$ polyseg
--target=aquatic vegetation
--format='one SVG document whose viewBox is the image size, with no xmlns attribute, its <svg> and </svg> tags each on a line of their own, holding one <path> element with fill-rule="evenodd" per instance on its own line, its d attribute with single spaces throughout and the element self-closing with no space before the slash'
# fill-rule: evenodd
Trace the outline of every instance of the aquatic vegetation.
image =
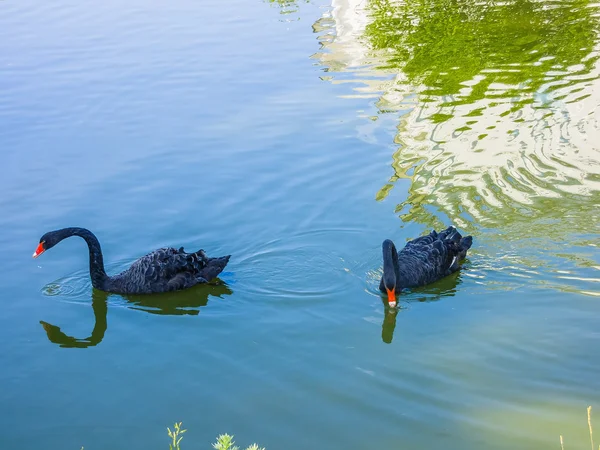
<svg viewBox="0 0 600 450">
<path fill-rule="evenodd" d="M 233 436 L 226 434 L 218 435 L 217 442 L 212 445 L 217 450 L 239 450 L 239 447 L 235 445 L 235 443 L 233 440 Z M 265 450 L 264 448 L 260 447 L 255 443 L 246 448 L 246 450 Z"/>
<path fill-rule="evenodd" d="M 183 438 L 183 434 L 188 430 L 182 428 L 182 422 L 176 422 L 173 427 L 172 431 L 170 427 L 167 427 L 168 436 L 172 439 L 169 445 L 169 450 L 181 450 L 181 442 Z M 218 436 L 212 445 L 215 450 L 240 450 L 239 446 L 235 445 L 234 436 L 226 433 Z M 587 419 L 590 438 L 591 449 L 595 450 L 596 448 L 593 437 L 593 428 L 591 414 L 592 410 L 592 406 L 587 406 Z M 255 442 L 244 450 L 267 450 L 263 447 L 259 447 Z M 561 450 L 565 450 L 564 443 L 564 439 L 562 435 L 559 436 L 561 446 Z M 597 448 L 600 450 L 600 444 Z M 84 450 L 83 446 L 80 450 Z"/>
<path fill-rule="evenodd" d="M 168 435 L 171 439 L 171 442 L 169 446 L 170 450 L 180 450 L 180 443 L 183 438 L 183 434 L 188 430 L 181 428 L 182 422 L 174 423 L 174 427 L 173 431 L 167 426 Z"/>
<path fill-rule="evenodd" d="M 183 434 L 188 430 L 182 428 L 182 421 L 174 424 L 173 430 L 167 427 L 168 436 L 172 439 L 169 445 L 169 450 L 181 450 L 181 442 L 183 438 Z M 218 435 L 216 442 L 212 444 L 213 448 L 217 450 L 239 450 L 239 447 L 235 445 L 234 436 L 227 434 Z M 264 450 L 266 448 L 260 447 L 255 443 L 246 448 L 246 450 Z"/>
<path fill-rule="evenodd" d="M 588 426 L 590 438 L 591 450 L 595 450 L 595 446 L 593 436 L 593 429 L 591 417 L 592 406 L 588 406 L 587 409 L 587 416 Z M 564 444 L 564 440 L 562 435 L 559 436 L 561 446 L 561 450 L 565 450 Z M 600 450 L 600 444 L 597 449 Z"/>
<path fill-rule="evenodd" d="M 182 428 L 182 422 L 174 423 L 173 430 L 169 427 L 167 427 L 168 436 L 172 439 L 169 444 L 169 450 L 181 450 L 181 442 L 183 438 L 183 434 L 188 430 Z M 234 436 L 227 434 L 218 435 L 216 442 L 212 444 L 213 448 L 217 450 L 239 450 L 240 448 L 235 445 Z M 260 447 L 255 443 L 246 448 L 245 450 L 265 450 L 265 447 Z M 80 450 L 84 450 L 83 446 Z"/>
</svg>

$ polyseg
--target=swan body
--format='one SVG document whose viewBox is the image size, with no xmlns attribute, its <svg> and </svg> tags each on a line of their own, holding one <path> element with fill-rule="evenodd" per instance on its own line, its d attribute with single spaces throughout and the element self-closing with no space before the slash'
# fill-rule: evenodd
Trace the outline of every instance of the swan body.
<svg viewBox="0 0 600 450">
<path fill-rule="evenodd" d="M 408 242 L 402 250 L 398 253 L 394 244 L 391 240 L 387 239 L 382 243 L 383 259 L 383 274 L 379 287 L 382 292 L 387 295 L 390 308 L 396 306 L 396 296 L 401 289 L 421 286 L 431 283 L 447 276 L 459 270 L 461 261 L 466 257 L 466 253 L 472 244 L 472 236 L 463 237 L 454 227 L 451 226 L 445 230 L 438 233 L 434 230 L 428 235 L 417 238 Z"/>
<path fill-rule="evenodd" d="M 105 272 L 102 253 L 99 241 L 92 232 L 84 228 L 71 227 L 52 231 L 43 235 L 37 248 L 33 255 L 34 258 L 63 240 L 71 236 L 78 236 L 84 239 L 88 245 L 90 265 L 90 275 L 93 287 L 102 291 L 120 294 L 143 294 L 160 293 L 180 290 L 189 288 L 197 284 L 208 282 L 219 275 L 228 263 L 230 255 L 216 258 L 208 258 L 203 250 L 191 253 L 186 253 L 183 248 L 162 248 L 154 251 L 138 259 L 126 270 L 114 276 L 108 276 Z"/>
</svg>

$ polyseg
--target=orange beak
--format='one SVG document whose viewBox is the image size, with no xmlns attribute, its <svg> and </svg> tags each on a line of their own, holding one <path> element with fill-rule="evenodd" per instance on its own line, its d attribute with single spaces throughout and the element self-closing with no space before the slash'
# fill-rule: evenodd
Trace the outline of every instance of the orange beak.
<svg viewBox="0 0 600 450">
<path fill-rule="evenodd" d="M 34 257 L 32 258 L 36 258 L 44 252 L 45 250 L 44 246 L 42 242 L 40 242 L 38 246 L 32 256 Z"/>
<path fill-rule="evenodd" d="M 396 306 L 396 300 L 395 289 L 391 289 L 391 290 L 386 288 L 386 289 L 388 296 L 388 302 L 390 307 L 392 308 Z"/>
</svg>

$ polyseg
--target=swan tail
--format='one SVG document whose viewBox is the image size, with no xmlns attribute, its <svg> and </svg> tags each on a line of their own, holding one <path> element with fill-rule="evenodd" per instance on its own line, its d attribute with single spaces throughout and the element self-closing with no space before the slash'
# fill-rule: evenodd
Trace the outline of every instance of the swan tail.
<svg viewBox="0 0 600 450">
<path fill-rule="evenodd" d="M 459 244 L 460 250 L 458 255 L 459 259 L 463 259 L 466 257 L 467 251 L 471 248 L 473 240 L 472 236 L 467 236 L 461 239 Z"/>
<path fill-rule="evenodd" d="M 465 258 L 467 251 L 471 248 L 473 239 L 472 236 L 463 237 L 452 225 L 445 230 L 439 233 L 439 238 L 446 241 L 451 241 L 455 247 L 457 251 L 456 255 L 459 261 Z"/>
<path fill-rule="evenodd" d="M 469 250 L 471 248 L 473 239 L 472 236 L 469 236 L 462 238 L 460 243 L 461 249 L 463 249 L 465 251 Z"/>
<path fill-rule="evenodd" d="M 452 255 L 449 270 L 452 272 L 456 271 L 460 269 L 460 263 L 465 259 L 467 252 L 472 245 L 472 236 L 463 237 L 452 225 L 438 235 L 447 243 L 447 244 L 450 249 L 450 255 Z"/>
<path fill-rule="evenodd" d="M 200 271 L 199 276 L 200 277 L 208 281 L 210 281 L 218 276 L 224 269 L 228 263 L 231 255 L 226 256 L 213 258 L 207 258 L 207 262 L 205 267 Z"/>
</svg>

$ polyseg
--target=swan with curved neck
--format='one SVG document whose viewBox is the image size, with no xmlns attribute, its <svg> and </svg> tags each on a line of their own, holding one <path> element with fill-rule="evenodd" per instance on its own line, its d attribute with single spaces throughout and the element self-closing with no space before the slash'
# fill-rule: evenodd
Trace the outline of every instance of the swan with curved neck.
<svg viewBox="0 0 600 450">
<path fill-rule="evenodd" d="M 202 249 L 193 253 L 186 253 L 183 248 L 161 248 L 138 259 L 126 270 L 114 276 L 107 275 L 105 271 L 101 246 L 95 235 L 85 228 L 71 227 L 45 233 L 40 239 L 38 246 L 33 254 L 34 259 L 63 240 L 72 236 L 79 236 L 86 241 L 89 252 L 89 263 L 90 277 L 94 288 L 108 292 L 123 294 L 146 294 L 166 292 L 186 289 L 200 283 L 205 283 L 216 277 L 226 266 L 230 257 L 208 258 Z"/>
<path fill-rule="evenodd" d="M 396 297 L 401 289 L 422 286 L 434 282 L 459 270 L 461 261 L 465 258 L 468 250 L 472 244 L 472 236 L 464 237 L 452 226 L 438 233 L 434 229 L 429 235 L 420 237 L 407 242 L 406 246 L 398 253 L 392 240 L 387 239 L 382 243 L 383 261 L 383 273 L 379 287 L 382 293 L 387 295 L 388 305 L 392 308 L 396 306 Z"/>
</svg>

